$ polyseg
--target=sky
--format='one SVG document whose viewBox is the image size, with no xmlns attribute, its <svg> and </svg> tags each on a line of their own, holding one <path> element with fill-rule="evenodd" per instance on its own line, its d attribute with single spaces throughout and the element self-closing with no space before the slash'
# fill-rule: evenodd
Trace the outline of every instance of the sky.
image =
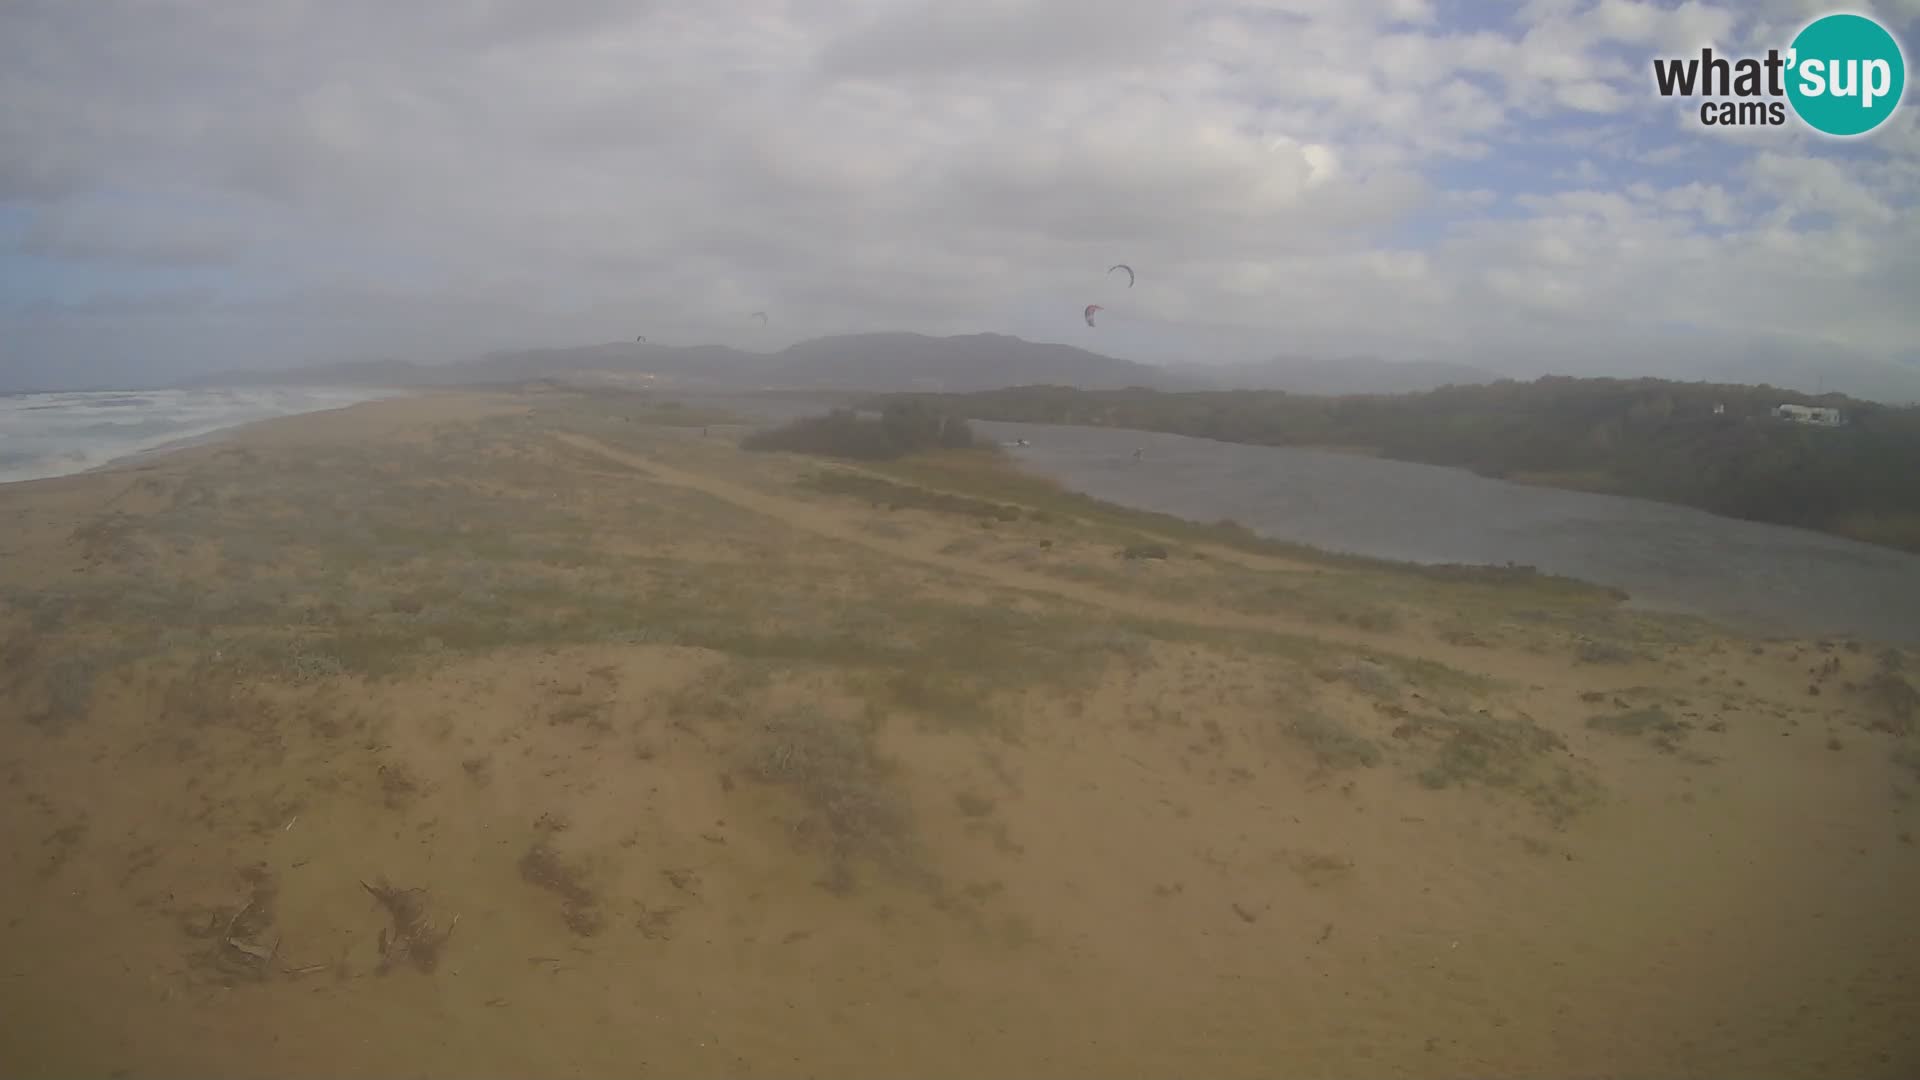
<svg viewBox="0 0 1920 1080">
<path fill-rule="evenodd" d="M 1915 93 L 1871 135 L 1837 141 L 1800 126 L 1716 129 L 1653 90 L 1652 58 L 1781 48 L 1827 4 L 1777 0 L 1717 4 L 1598 0 L 668 0 L 7 0 L 0 15 L 0 386 L 143 385 L 179 374 L 387 357 L 441 361 L 493 349 L 631 339 L 769 350 L 822 334 L 889 330 L 1008 333 L 1150 362 L 1229 362 L 1285 355 L 1463 362 L 1522 377 L 1551 372 L 1735 379 L 1920 399 L 1920 112 Z M 1920 50 L 1920 0 L 1855 5 Z"/>
</svg>

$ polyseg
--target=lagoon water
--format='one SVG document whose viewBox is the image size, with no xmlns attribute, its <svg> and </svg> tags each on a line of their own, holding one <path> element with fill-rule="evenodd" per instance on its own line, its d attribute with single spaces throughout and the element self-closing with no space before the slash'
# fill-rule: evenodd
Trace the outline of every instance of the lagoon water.
<svg viewBox="0 0 1920 1080">
<path fill-rule="evenodd" d="M 1008 449 L 1023 466 L 1100 499 L 1204 521 L 1232 518 L 1266 535 L 1348 553 L 1426 563 L 1520 564 L 1626 590 L 1640 607 L 1700 614 L 1769 633 L 1855 636 L 1920 644 L 1920 556 L 1808 531 L 1740 520 L 1658 502 L 1508 483 L 1456 469 L 1323 451 L 1224 443 L 1182 436 L 1098 428 L 982 422 L 976 430 L 1007 443 L 1024 438 L 1029 445 Z"/>
</svg>

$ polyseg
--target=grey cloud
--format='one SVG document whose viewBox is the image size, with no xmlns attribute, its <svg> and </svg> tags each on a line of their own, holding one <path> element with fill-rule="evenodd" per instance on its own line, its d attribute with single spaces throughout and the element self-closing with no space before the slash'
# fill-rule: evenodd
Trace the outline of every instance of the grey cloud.
<svg viewBox="0 0 1920 1080">
<path fill-rule="evenodd" d="M 880 14 L 825 46 L 819 59 L 823 70 L 833 74 L 892 77 L 955 73 L 980 74 L 1021 74 L 1055 81 L 1065 73 L 1089 73 L 1155 59 L 1163 54 L 1181 19 L 1177 7 L 1162 0 L 1056 0 L 1047 4 L 1026 0 L 974 0 L 965 4 L 942 0 L 915 0 L 885 7 Z"/>
</svg>

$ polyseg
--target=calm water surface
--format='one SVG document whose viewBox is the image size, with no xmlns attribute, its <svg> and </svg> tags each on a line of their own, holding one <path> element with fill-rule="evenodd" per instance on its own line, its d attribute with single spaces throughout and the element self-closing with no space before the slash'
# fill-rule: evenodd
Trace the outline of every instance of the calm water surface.
<svg viewBox="0 0 1920 1080">
<path fill-rule="evenodd" d="M 1732 519 L 1662 503 L 1507 483 L 1455 469 L 1320 451 L 1223 443 L 1183 436 L 1086 427 L 977 422 L 976 431 L 1003 442 L 1028 441 L 1008 450 L 1023 466 L 1099 499 L 1203 521 L 1233 518 L 1265 535 L 1341 552 L 1423 563 L 1519 564 L 1625 590 L 1638 607 L 1703 615 L 1766 633 L 1857 636 L 1920 645 L 1920 556 L 1802 530 Z M 759 401 L 746 408 L 736 399 L 725 404 L 770 423 L 825 411 L 819 403 Z"/>
<path fill-rule="evenodd" d="M 1026 439 L 1030 445 L 1009 450 L 1025 466 L 1099 499 L 1205 521 L 1231 517 L 1266 535 L 1339 551 L 1413 562 L 1516 563 L 1626 590 L 1641 607 L 1701 614 L 1776 633 L 1850 635 L 1920 644 L 1920 556 L 1812 532 L 1715 516 L 1697 510 L 1641 500 L 1513 484 L 1454 469 L 1321 451 L 1230 444 L 1174 435 L 1064 426 L 982 423 L 976 429 L 1000 440 Z"/>
</svg>

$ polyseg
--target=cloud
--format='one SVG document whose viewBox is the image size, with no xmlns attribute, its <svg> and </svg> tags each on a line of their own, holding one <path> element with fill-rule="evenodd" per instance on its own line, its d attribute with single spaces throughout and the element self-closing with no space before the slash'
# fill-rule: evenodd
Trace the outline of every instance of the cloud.
<svg viewBox="0 0 1920 1080">
<path fill-rule="evenodd" d="M 1180 23 L 1177 9 L 1155 0 L 1064 0 L 1042 5 L 1016 0 L 978 0 L 963 5 L 934 0 L 913 0 L 905 4 L 889 5 L 851 31 L 829 42 L 820 54 L 821 67 L 832 73 L 886 77 L 953 76 L 1016 76 L 1054 82 L 1066 73 L 1096 75 L 1154 62 L 1166 52 Z"/>
<path fill-rule="evenodd" d="M 1692 348 L 1769 334 L 1815 352 L 1885 354 L 1914 339 L 1920 136 L 1913 108 L 1866 141 L 1841 146 L 1793 128 L 1714 130 L 1650 92 L 1650 59 L 1716 42 L 1735 48 L 1798 28 L 1798 4 L 1550 0 L 1500 12 L 1406 0 L 985 0 L 967 5 L 865 0 L 544 3 L 107 0 L 91 5 L 20 1 L 0 13 L 0 286 L 0 364 L 89 364 L 137 354 L 157 365 L 291 363 L 364 351 L 444 356 L 500 345 L 631 337 L 773 347 L 810 334 L 873 329 L 1016 332 L 1145 359 L 1222 359 L 1312 349 L 1504 362 L 1523 374 L 1592 361 L 1684 321 Z M 218 292 L 218 303 L 147 304 L 167 267 Z M 1116 298 L 1103 269 L 1124 258 L 1141 272 L 1139 287 Z M 1111 300 L 1097 336 L 1077 320 L 1082 305 Z"/>
<path fill-rule="evenodd" d="M 1810 214 L 1833 216 L 1863 226 L 1882 225 L 1896 221 L 1901 215 L 1833 161 L 1763 151 L 1755 156 L 1748 168 L 1754 190 L 1774 197 L 1785 221 Z"/>
</svg>

